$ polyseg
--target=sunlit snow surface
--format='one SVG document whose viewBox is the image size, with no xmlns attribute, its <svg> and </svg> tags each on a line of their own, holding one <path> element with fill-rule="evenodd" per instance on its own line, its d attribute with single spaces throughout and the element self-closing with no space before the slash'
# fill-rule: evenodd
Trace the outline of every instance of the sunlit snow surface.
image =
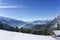
<svg viewBox="0 0 60 40">
<path fill-rule="evenodd" d="M 54 37 L 48 36 L 36 35 L 28 34 L 22 33 L 12 32 L 1 30 L 0 31 L 0 40 L 57 40 L 53 38 Z"/>
<path fill-rule="evenodd" d="M 56 35 L 60 35 L 60 30 L 56 30 L 54 31 Z"/>
</svg>

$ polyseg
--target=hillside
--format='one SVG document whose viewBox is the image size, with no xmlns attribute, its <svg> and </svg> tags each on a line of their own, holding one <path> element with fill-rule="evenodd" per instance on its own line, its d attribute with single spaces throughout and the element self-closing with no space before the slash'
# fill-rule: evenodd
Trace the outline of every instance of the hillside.
<svg viewBox="0 0 60 40">
<path fill-rule="evenodd" d="M 12 32 L 8 31 L 0 30 L 0 40 L 56 40 L 56 39 L 50 36 L 37 35 L 28 34 L 22 33 Z"/>
<path fill-rule="evenodd" d="M 60 14 L 59 16 L 55 18 L 49 23 L 48 24 L 49 27 L 56 28 L 58 23 L 60 23 Z"/>
<path fill-rule="evenodd" d="M 19 20 L 14 19 L 10 18 L 2 17 L 0 15 L 0 22 L 10 25 L 14 27 L 19 26 L 20 27 L 24 25 L 25 23 L 26 25 L 26 22 Z"/>
</svg>

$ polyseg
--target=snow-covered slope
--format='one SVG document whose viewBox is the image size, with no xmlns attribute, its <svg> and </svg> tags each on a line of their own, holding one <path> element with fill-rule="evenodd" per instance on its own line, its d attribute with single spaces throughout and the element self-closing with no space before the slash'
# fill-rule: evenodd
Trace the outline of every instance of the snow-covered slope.
<svg viewBox="0 0 60 40">
<path fill-rule="evenodd" d="M 12 32 L 1 30 L 0 31 L 0 40 L 57 40 L 55 39 L 50 36 L 44 36 L 40 35 L 42 36 L 38 35 L 35 35 L 22 33 Z"/>
<path fill-rule="evenodd" d="M 60 24 L 60 14 L 59 16 L 53 19 L 49 24 L 50 27 L 55 28 L 56 28 L 58 23 Z"/>
</svg>

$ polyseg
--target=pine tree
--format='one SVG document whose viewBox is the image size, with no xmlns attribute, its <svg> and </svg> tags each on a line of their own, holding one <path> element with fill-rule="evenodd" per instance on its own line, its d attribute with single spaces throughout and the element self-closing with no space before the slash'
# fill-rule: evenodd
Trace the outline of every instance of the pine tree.
<svg viewBox="0 0 60 40">
<path fill-rule="evenodd" d="M 57 30 L 60 30 L 60 24 L 58 22 L 57 26 Z"/>
</svg>

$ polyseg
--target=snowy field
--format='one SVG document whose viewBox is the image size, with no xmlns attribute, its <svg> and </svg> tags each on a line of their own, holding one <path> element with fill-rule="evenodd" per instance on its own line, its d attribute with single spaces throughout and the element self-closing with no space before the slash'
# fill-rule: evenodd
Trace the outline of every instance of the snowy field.
<svg viewBox="0 0 60 40">
<path fill-rule="evenodd" d="M 55 30 L 55 32 L 54 30 L 55 34 L 60 36 L 60 30 Z M 59 40 L 60 40 L 60 37 L 56 37 L 58 36 L 54 37 Z"/>
<path fill-rule="evenodd" d="M 60 40 L 60 37 L 56 37 L 57 40 Z"/>
<path fill-rule="evenodd" d="M 12 32 L 1 30 L 0 31 L 0 40 L 57 40 L 50 36 L 44 36 L 40 35 L 42 36 L 38 35 L 35 35 L 22 33 Z"/>
</svg>

